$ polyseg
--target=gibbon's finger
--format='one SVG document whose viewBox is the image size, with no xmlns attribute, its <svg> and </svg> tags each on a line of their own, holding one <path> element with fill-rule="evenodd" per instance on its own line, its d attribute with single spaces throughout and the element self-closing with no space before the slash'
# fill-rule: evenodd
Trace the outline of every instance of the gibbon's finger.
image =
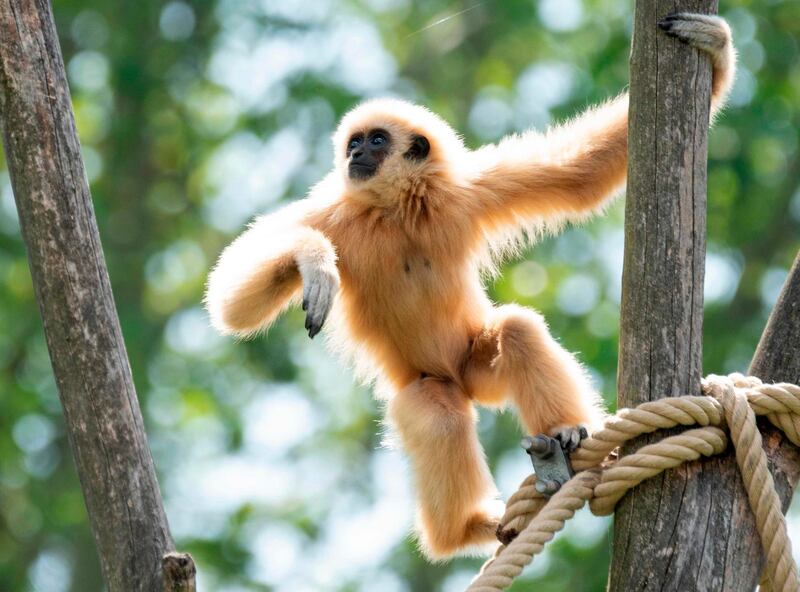
<svg viewBox="0 0 800 592">
<path fill-rule="evenodd" d="M 310 330 L 310 337 L 313 338 L 322 328 L 332 307 L 334 297 L 338 287 L 338 283 L 335 277 L 327 274 L 321 274 L 320 281 L 320 291 L 312 310 L 312 326 Z"/>
<path fill-rule="evenodd" d="M 313 317 L 313 311 L 319 294 L 320 284 L 313 278 L 309 283 L 308 289 L 307 304 L 306 312 L 307 312 L 305 323 L 305 329 L 309 332 L 309 336 L 312 337 L 311 332 L 311 328 L 314 320 Z"/>
<path fill-rule="evenodd" d="M 313 286 L 313 282 L 308 281 L 304 279 L 303 297 L 302 308 L 303 311 L 307 311 L 309 307 L 311 294 L 310 293 Z"/>
<path fill-rule="evenodd" d="M 324 323 L 324 317 L 315 315 L 311 317 L 311 322 L 308 331 L 308 336 L 312 339 L 320 332 Z"/>
<path fill-rule="evenodd" d="M 311 305 L 309 313 L 310 324 L 309 331 L 309 337 L 313 339 L 320 332 L 325 320 L 325 311 L 327 307 L 327 303 L 329 298 L 329 290 L 326 284 L 322 283 L 320 286 L 319 293 L 316 299 Z"/>
</svg>

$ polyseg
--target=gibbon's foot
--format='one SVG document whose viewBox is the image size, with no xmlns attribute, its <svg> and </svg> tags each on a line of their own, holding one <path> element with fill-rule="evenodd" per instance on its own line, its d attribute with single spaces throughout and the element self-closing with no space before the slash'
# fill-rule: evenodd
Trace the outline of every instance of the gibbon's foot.
<svg viewBox="0 0 800 592">
<path fill-rule="evenodd" d="M 468 518 L 465 524 L 455 529 L 444 529 L 440 526 L 437 528 L 429 527 L 423 530 L 422 545 L 423 550 L 428 557 L 436 561 L 448 559 L 456 555 L 480 553 L 487 551 L 486 546 L 497 543 L 497 534 L 500 523 L 499 517 L 487 512 L 479 511 Z"/>
<path fill-rule="evenodd" d="M 305 328 L 308 332 L 309 337 L 313 339 L 320 331 L 330 311 L 339 285 L 338 278 L 332 273 L 323 269 L 313 268 L 307 270 L 301 269 L 304 282 L 302 309 L 307 312 Z"/>
<path fill-rule="evenodd" d="M 557 440 L 558 440 L 563 450 L 569 453 L 574 452 L 579 446 L 581 441 L 589 436 L 587 426 L 580 424 L 573 426 L 568 426 L 564 425 L 558 426 L 549 431 L 549 434 Z"/>
<path fill-rule="evenodd" d="M 666 34 L 712 55 L 716 56 L 730 42 L 731 36 L 730 30 L 725 20 L 717 16 L 689 13 L 676 13 L 667 16 L 657 24 Z"/>
</svg>

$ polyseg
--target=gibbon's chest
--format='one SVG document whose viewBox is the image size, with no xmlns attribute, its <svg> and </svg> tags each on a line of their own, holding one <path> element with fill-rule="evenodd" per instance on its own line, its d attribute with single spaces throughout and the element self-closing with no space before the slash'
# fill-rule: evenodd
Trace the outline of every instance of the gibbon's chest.
<svg viewBox="0 0 800 592">
<path fill-rule="evenodd" d="M 367 311 L 374 306 L 384 311 L 391 309 L 397 314 L 404 312 L 412 314 L 427 303 L 446 300 L 450 292 L 458 291 L 464 267 L 459 249 L 449 248 L 427 229 L 419 239 L 410 232 L 390 223 L 351 224 L 345 233 L 331 237 L 337 250 L 339 268 L 344 290 L 359 302 L 362 310 Z"/>
<path fill-rule="evenodd" d="M 379 235 L 372 237 L 362 249 L 345 248 L 340 250 L 339 263 L 343 281 L 349 284 L 364 297 L 386 297 L 395 300 L 406 300 L 429 296 L 445 287 L 449 279 L 435 251 L 427 249 L 408 240 L 398 240 L 396 236 L 391 239 Z"/>
</svg>

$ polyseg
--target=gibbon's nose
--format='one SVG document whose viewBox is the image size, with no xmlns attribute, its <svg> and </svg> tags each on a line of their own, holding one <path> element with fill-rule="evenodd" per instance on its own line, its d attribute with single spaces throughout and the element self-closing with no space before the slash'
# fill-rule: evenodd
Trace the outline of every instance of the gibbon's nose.
<svg viewBox="0 0 800 592">
<path fill-rule="evenodd" d="M 355 148 L 351 153 L 351 158 L 355 160 L 356 159 L 363 157 L 364 153 L 364 152 L 363 148 Z"/>
</svg>

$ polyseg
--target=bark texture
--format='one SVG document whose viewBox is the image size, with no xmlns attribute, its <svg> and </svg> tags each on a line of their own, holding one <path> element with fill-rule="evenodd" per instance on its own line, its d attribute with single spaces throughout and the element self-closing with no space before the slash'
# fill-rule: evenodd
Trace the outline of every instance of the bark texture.
<svg viewBox="0 0 800 592">
<path fill-rule="evenodd" d="M 717 1 L 669 1 L 637 0 L 635 10 L 631 73 L 629 144 L 630 158 L 626 214 L 626 238 L 622 298 L 618 388 L 620 408 L 667 396 L 698 394 L 702 368 L 702 321 L 706 218 L 706 158 L 711 75 L 707 56 L 660 33 L 655 24 L 667 14 L 679 11 L 715 13 Z M 640 485 L 626 496 L 616 509 L 613 556 L 609 584 L 610 592 L 653 591 L 753 591 L 763 566 L 762 549 L 732 453 L 721 457 L 689 464 Z M 796 263 L 749 371 L 767 381 L 800 380 L 800 272 Z M 798 453 L 771 428 L 764 437 L 784 509 L 788 504 L 798 472 Z M 645 437 L 625 452 L 653 440 Z"/>
<path fill-rule="evenodd" d="M 0 0 L 0 117 L 7 160 L 54 373 L 66 419 L 66 425 L 101 562 L 102 573 L 110 592 L 161 591 L 162 555 L 174 549 L 164 510 L 114 303 L 80 151 L 60 48 L 48 0 Z"/>
</svg>

